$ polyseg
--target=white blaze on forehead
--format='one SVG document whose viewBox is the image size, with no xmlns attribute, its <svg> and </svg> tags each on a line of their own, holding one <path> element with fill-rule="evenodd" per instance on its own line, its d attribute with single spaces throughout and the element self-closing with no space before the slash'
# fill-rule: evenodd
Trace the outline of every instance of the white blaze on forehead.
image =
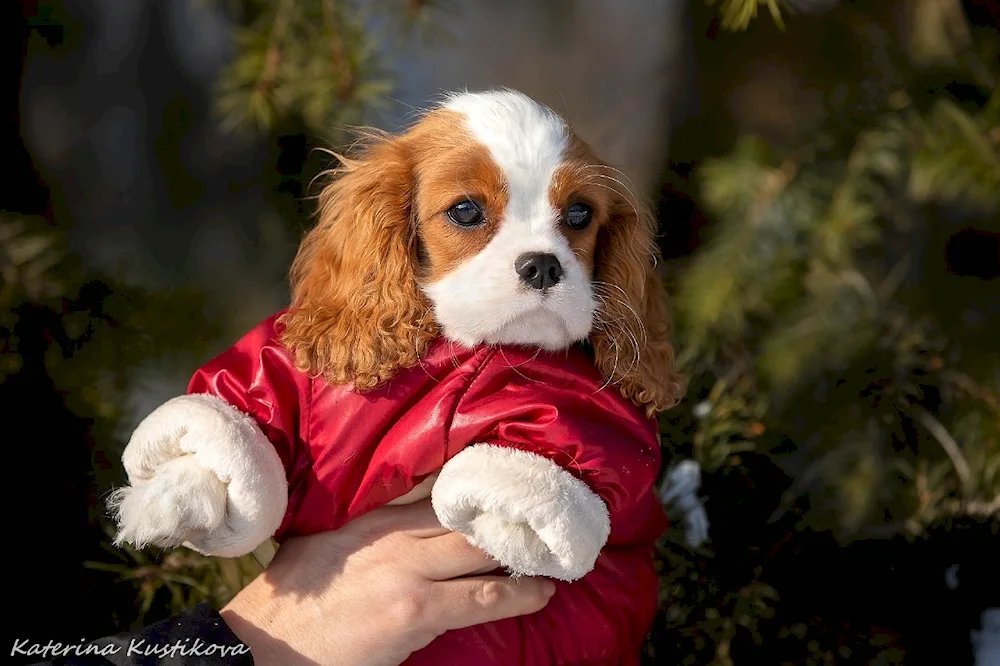
<svg viewBox="0 0 1000 666">
<path fill-rule="evenodd" d="M 422 286 L 433 304 L 435 317 L 446 339 L 469 346 L 481 343 L 531 345 L 551 350 L 562 349 L 589 336 L 596 307 L 589 276 L 560 229 L 561 215 L 551 201 L 549 193 L 553 177 L 562 163 L 570 140 L 567 124 L 551 110 L 516 91 L 502 90 L 476 93 L 460 93 L 449 96 L 440 107 L 461 115 L 465 130 L 486 149 L 504 176 L 507 202 L 496 231 L 485 247 L 436 282 Z M 515 271 L 516 258 L 529 251 L 555 254 L 563 269 L 562 280 L 545 292 L 525 286 Z"/>
<path fill-rule="evenodd" d="M 500 90 L 496 91 L 453 94 L 441 107 L 462 114 L 467 128 L 475 139 L 484 145 L 506 178 L 508 189 L 508 204 L 504 214 L 504 222 L 525 225 L 529 231 L 540 231 L 537 225 L 552 226 L 555 212 L 549 201 L 548 192 L 552 177 L 562 161 L 568 141 L 567 125 L 557 114 L 523 94 L 515 91 Z"/>
</svg>

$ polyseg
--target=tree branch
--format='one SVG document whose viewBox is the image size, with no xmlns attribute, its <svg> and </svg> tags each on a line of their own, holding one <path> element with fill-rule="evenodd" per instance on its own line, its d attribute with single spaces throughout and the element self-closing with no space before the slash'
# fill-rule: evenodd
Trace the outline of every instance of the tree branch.
<svg viewBox="0 0 1000 666">
<path fill-rule="evenodd" d="M 967 488 L 971 475 L 971 471 L 967 462 L 964 457 L 958 444 L 943 425 L 932 415 L 920 406 L 914 406 L 914 418 L 919 423 L 936 439 L 951 461 L 959 478 L 963 488 Z"/>
<path fill-rule="evenodd" d="M 289 21 L 288 16 L 291 0 L 281 0 L 277 6 L 271 32 L 269 38 L 264 67 L 254 87 L 257 91 L 268 92 L 276 85 L 277 71 L 281 61 L 281 44 L 284 40 Z"/>
<path fill-rule="evenodd" d="M 347 56 L 343 36 L 338 28 L 336 17 L 336 7 L 335 0 L 323 0 L 324 17 L 330 34 L 330 49 L 331 63 L 338 82 L 338 96 L 342 102 L 350 99 L 354 89 L 354 74 L 349 60 Z"/>
</svg>

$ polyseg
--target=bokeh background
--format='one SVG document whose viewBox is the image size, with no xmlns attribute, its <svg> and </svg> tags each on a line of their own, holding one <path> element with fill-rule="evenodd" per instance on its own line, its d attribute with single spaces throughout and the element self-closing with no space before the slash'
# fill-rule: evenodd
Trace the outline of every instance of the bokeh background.
<svg viewBox="0 0 1000 666">
<path fill-rule="evenodd" d="M 14 616 L 3 624 L 13 637 L 78 642 L 154 621 L 204 599 L 220 606 L 260 570 L 254 559 L 217 560 L 188 553 L 113 549 L 102 499 L 123 479 L 119 455 L 132 428 L 159 403 L 183 391 L 191 371 L 287 301 L 286 271 L 312 211 L 310 180 L 331 163 L 317 147 L 343 147 L 354 124 L 398 130 L 442 90 L 514 86 L 560 112 L 657 209 L 680 363 L 691 384 L 684 402 L 661 417 L 665 460 L 698 459 L 712 531 L 709 544 L 690 551 L 678 526 L 661 539 L 661 611 L 645 649 L 649 664 L 990 664 L 983 625 L 1000 613 L 1000 165 L 1000 3 L 995 0 L 575 0 L 486 2 L 430 0 L 79 0 L 63 3 L 23 0 L 1 8 L 4 178 L 0 179 L 0 400 L 10 500 L 6 574 Z"/>
</svg>

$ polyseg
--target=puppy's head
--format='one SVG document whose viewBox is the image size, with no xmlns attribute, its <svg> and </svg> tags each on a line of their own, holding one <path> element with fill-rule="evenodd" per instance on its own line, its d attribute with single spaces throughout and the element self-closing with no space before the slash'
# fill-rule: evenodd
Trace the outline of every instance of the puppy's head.
<svg viewBox="0 0 1000 666">
<path fill-rule="evenodd" d="M 284 318 L 283 340 L 295 354 L 298 365 L 335 383 L 352 383 L 359 389 L 375 388 L 401 368 L 414 365 L 437 334 L 461 345 L 516 344 L 556 351 L 587 340 L 593 345 L 597 365 L 607 380 L 651 413 L 673 405 L 681 382 L 674 372 L 664 292 L 656 273 L 655 221 L 630 194 L 621 173 L 601 163 L 556 114 L 518 92 L 496 91 L 452 95 L 400 136 L 374 135 L 356 156 L 345 159 L 335 178 L 320 194 L 319 221 L 304 240 L 292 268 L 293 304 Z"/>
</svg>

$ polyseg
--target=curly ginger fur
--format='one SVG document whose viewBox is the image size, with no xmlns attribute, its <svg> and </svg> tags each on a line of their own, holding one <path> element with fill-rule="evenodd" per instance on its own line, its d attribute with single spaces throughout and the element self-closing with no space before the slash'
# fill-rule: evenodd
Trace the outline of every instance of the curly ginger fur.
<svg viewBox="0 0 1000 666">
<path fill-rule="evenodd" d="M 419 288 L 416 277 L 415 230 L 412 220 L 413 181 L 405 144 L 400 139 L 389 137 L 373 142 L 358 159 L 343 158 L 335 180 L 324 188 L 319 197 L 319 223 L 306 235 L 291 268 L 292 306 L 282 318 L 284 344 L 291 350 L 299 368 L 320 376 L 335 384 L 352 384 L 358 390 L 373 390 L 394 375 L 398 369 L 415 365 L 439 331 L 429 313 L 430 304 Z"/>
<path fill-rule="evenodd" d="M 637 405 L 646 409 L 649 416 L 672 407 L 684 391 L 685 382 L 675 368 L 670 321 L 664 284 L 657 271 L 659 252 L 655 241 L 657 220 L 638 202 L 620 194 L 614 203 L 610 222 L 600 232 L 595 259 L 595 288 L 600 304 L 591 340 L 595 353 L 595 362 L 604 377 Z"/>
</svg>

